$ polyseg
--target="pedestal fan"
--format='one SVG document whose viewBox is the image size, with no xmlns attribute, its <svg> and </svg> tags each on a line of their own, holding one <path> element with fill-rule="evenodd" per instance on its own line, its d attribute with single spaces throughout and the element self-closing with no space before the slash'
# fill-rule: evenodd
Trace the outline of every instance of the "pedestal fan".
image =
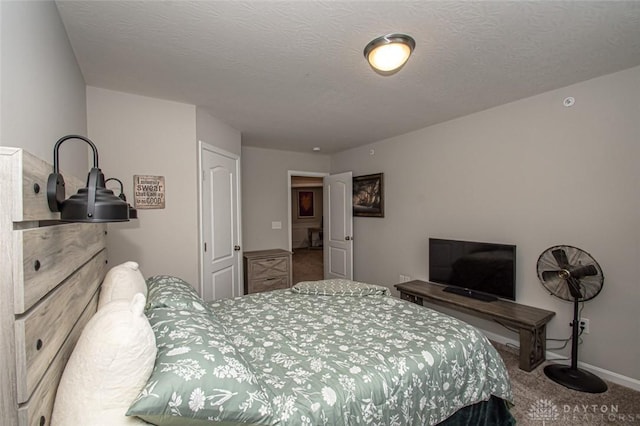
<svg viewBox="0 0 640 426">
<path fill-rule="evenodd" d="M 600 393 L 607 391 L 607 385 L 603 380 L 591 373 L 577 367 L 579 330 L 579 302 L 590 300 L 597 296 L 602 289 L 604 277 L 600 267 L 590 254 L 576 247 L 565 245 L 559 245 L 548 248 L 540 256 L 537 263 L 537 271 L 538 277 L 545 288 L 554 296 L 574 303 L 574 315 L 572 324 L 572 335 L 571 366 L 553 364 L 545 367 L 544 372 L 550 379 L 568 388 L 583 392 Z"/>
</svg>

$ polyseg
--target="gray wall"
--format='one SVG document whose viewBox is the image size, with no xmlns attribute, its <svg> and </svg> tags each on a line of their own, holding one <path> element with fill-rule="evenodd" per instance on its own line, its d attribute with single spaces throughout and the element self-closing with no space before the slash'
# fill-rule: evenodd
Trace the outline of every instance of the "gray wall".
<svg viewBox="0 0 640 426">
<path fill-rule="evenodd" d="M 67 134 L 86 135 L 86 115 L 85 84 L 54 2 L 44 1 L 2 2 L 0 4 L 1 17 L 0 128 L 0 145 L 22 148 L 49 162 L 53 162 L 53 148 L 56 141 Z M 68 140 L 60 147 L 60 164 L 63 171 L 86 180 L 88 169 L 88 147 L 84 142 L 77 140 Z"/>
<path fill-rule="evenodd" d="M 221 121 L 202 108 L 196 106 L 196 139 L 203 142 L 239 156 L 241 155 L 241 133 Z"/>
<path fill-rule="evenodd" d="M 640 274 L 640 166 L 640 66 L 550 92 L 334 155 L 331 159 L 332 172 L 351 170 L 357 175 L 383 172 L 385 180 L 385 218 L 354 218 L 354 279 L 392 286 L 402 273 L 416 279 L 427 279 L 428 236 L 517 244 L 517 301 L 557 312 L 548 329 L 548 337 L 565 338 L 569 336 L 573 305 L 548 294 L 536 277 L 536 262 L 542 251 L 556 244 L 574 245 L 591 253 L 601 266 L 605 275 L 604 289 L 598 297 L 585 304 L 582 316 L 591 320 L 591 331 L 580 347 L 580 361 L 640 380 L 640 321 L 637 312 L 640 301 L 638 278 Z M 514 334 L 471 317 L 464 317 L 486 329 L 517 339 Z M 576 104 L 568 109 L 561 104 L 566 96 L 575 96 Z"/>
<path fill-rule="evenodd" d="M 198 139 L 236 154 L 240 152 L 240 133 L 203 111 L 199 113 L 194 105 L 179 103 L 92 87 L 87 87 L 89 133 L 96 143 L 101 142 L 106 148 L 102 157 L 103 170 L 108 177 L 116 177 L 123 181 L 128 201 L 134 206 L 133 175 L 147 175 L 164 176 L 166 188 L 164 209 L 137 210 L 139 219 L 124 223 L 109 224 L 108 247 L 112 263 L 116 264 L 129 260 L 137 260 L 145 276 L 164 274 L 179 276 L 197 287 L 199 278 L 198 216 L 199 212 L 198 175 Z"/>
<path fill-rule="evenodd" d="M 288 203 L 291 193 L 288 187 L 288 171 L 296 171 L 325 173 L 329 171 L 329 156 L 315 153 L 304 153 L 274 150 L 251 147 L 242 147 L 241 167 L 242 171 L 242 197 L 243 251 L 249 251 L 276 248 L 289 249 L 288 224 Z M 273 221 L 281 221 L 282 229 L 275 230 L 270 228 Z"/>
<path fill-rule="evenodd" d="M 109 225 L 108 247 L 111 263 L 115 265 L 128 260 L 138 261 L 145 276 L 164 274 L 179 276 L 197 287 L 198 280 L 197 227 L 197 150 L 195 120 L 195 106 L 96 88 L 87 87 L 89 135 L 93 140 L 106 146 L 102 154 L 103 171 L 107 177 L 118 177 L 123 183 L 128 201 L 134 206 L 133 175 L 148 175 L 165 176 L 165 209 L 138 210 L 138 219 L 125 223 L 114 223 Z"/>
</svg>

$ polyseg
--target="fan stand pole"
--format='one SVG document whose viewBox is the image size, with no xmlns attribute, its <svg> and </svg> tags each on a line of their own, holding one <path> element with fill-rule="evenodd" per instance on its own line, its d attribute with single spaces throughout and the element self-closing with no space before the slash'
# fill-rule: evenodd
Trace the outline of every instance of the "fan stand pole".
<svg viewBox="0 0 640 426">
<path fill-rule="evenodd" d="M 547 365 L 544 369 L 545 375 L 554 381 L 568 388 L 578 391 L 592 393 L 601 393 L 607 391 L 607 384 L 597 376 L 587 371 L 577 368 L 578 356 L 579 322 L 579 301 L 577 297 L 574 300 L 574 316 L 572 326 L 572 343 L 571 366 L 555 364 Z"/>
<path fill-rule="evenodd" d="M 578 369 L 577 365 L 578 359 L 579 330 L 579 301 L 577 297 L 574 297 L 574 313 L 572 325 L 572 339 L 571 362 L 571 370 L 577 371 Z"/>
</svg>

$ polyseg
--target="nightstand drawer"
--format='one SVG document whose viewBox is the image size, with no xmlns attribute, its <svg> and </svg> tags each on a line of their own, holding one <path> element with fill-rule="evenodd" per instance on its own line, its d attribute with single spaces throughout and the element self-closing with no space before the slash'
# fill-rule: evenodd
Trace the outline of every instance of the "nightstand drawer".
<svg viewBox="0 0 640 426">
<path fill-rule="evenodd" d="M 279 257 L 277 258 L 257 259 L 251 262 L 250 266 L 251 270 L 251 277 L 255 280 L 277 276 L 289 276 L 289 262 L 288 257 Z"/>
<path fill-rule="evenodd" d="M 258 280 L 253 280 L 249 282 L 249 293 L 261 292 L 289 288 L 289 283 L 288 276 L 284 276 L 280 277 L 274 277 Z"/>
<path fill-rule="evenodd" d="M 400 294 L 401 299 L 406 300 L 408 301 L 422 306 L 423 304 L 423 299 L 420 297 L 410 294 L 402 292 Z"/>
</svg>

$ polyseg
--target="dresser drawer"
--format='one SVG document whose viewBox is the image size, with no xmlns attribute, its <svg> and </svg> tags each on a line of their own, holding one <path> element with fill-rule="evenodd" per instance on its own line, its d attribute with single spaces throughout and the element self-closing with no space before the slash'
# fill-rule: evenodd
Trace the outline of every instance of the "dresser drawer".
<svg viewBox="0 0 640 426">
<path fill-rule="evenodd" d="M 257 280 L 251 280 L 249 283 L 249 293 L 261 292 L 289 288 L 289 283 L 288 276 L 284 276 L 280 277 L 275 277 Z"/>
<path fill-rule="evenodd" d="M 422 306 L 423 304 L 423 299 L 420 297 L 410 294 L 401 291 L 400 294 L 401 299 L 406 300 L 408 301 Z"/>
<path fill-rule="evenodd" d="M 278 258 L 255 259 L 250 263 L 251 273 L 251 278 L 255 280 L 277 276 L 285 276 L 289 274 L 289 263 L 287 257 L 280 257 Z"/>
</svg>

